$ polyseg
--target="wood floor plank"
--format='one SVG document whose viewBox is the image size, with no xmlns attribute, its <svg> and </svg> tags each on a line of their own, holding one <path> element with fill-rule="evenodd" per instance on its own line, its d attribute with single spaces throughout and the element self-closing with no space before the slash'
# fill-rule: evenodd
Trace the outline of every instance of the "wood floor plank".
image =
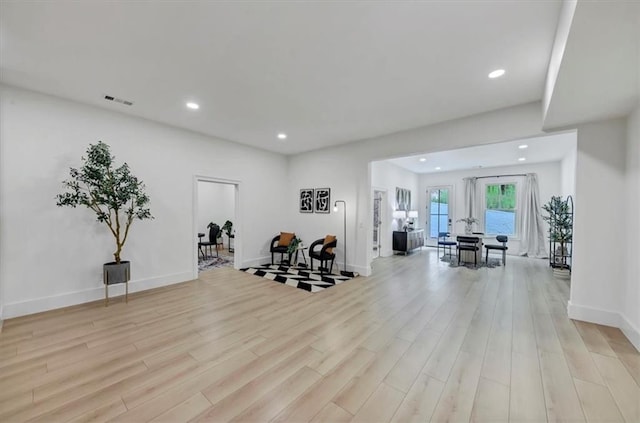
<svg viewBox="0 0 640 423">
<path fill-rule="evenodd" d="M 469 421 L 470 419 L 482 368 L 482 357 L 477 355 L 462 351 L 459 355 L 456 361 L 442 393 L 430 422 L 450 422 Z"/>
<path fill-rule="evenodd" d="M 610 422 L 613 423 L 624 423 L 624 419 L 613 398 L 608 388 L 599 384 L 583 381 L 579 379 L 574 379 L 577 392 L 588 423 Z"/>
<path fill-rule="evenodd" d="M 324 423 L 328 422 L 335 423 L 346 423 L 351 421 L 354 417 L 350 413 L 331 402 L 330 402 L 317 414 L 311 422 L 312 423 Z"/>
<path fill-rule="evenodd" d="M 251 422 L 268 421 L 276 416 L 304 392 L 322 378 L 320 374 L 307 367 L 303 367 L 293 375 L 278 386 L 270 390 L 271 391 L 252 404 L 241 413 L 233 418 L 231 421 L 240 422 L 253 421 Z"/>
<path fill-rule="evenodd" d="M 481 377 L 474 402 L 470 421 L 474 423 L 505 423 L 509 421 L 509 413 L 510 391 L 508 386 Z"/>
<path fill-rule="evenodd" d="M 404 394 L 397 390 L 383 383 L 381 383 L 375 391 L 361 408 L 351 421 L 355 423 L 368 423 L 375 422 L 384 423 L 390 421 L 396 410 L 404 398 Z"/>
<path fill-rule="evenodd" d="M 355 416 L 358 411 L 380 384 L 395 365 L 408 349 L 411 343 L 402 339 L 397 338 L 389 344 L 386 349 L 378 353 L 375 359 L 348 383 L 346 387 L 333 399 L 334 403 Z"/>
<path fill-rule="evenodd" d="M 569 320 L 565 312 L 570 290 L 566 282 L 554 279 L 546 261 L 510 256 L 508 266 L 472 269 L 452 268 L 440 260 L 435 249 L 427 248 L 416 254 L 377 258 L 370 277 L 359 277 L 314 294 L 229 268 L 201 272 L 199 279 L 132 294 L 126 304 L 121 296 L 106 307 L 99 301 L 5 321 L 0 337 L 0 422 L 114 421 L 119 422 L 170 421 L 303 422 L 379 421 L 408 422 L 489 422 L 538 423 L 550 421 L 640 422 L 640 355 L 619 329 Z"/>
<path fill-rule="evenodd" d="M 544 393 L 538 354 L 523 353 L 514 351 L 512 355 L 512 378 L 510 388 L 510 421 L 515 422 L 542 422 L 547 420 L 547 416 Z"/>
<path fill-rule="evenodd" d="M 619 359 L 594 353 L 591 354 L 597 367 L 608 387 L 618 408 L 627 422 L 633 422 L 640 421 L 640 389 Z"/>
<path fill-rule="evenodd" d="M 561 421 L 584 422 L 585 418 L 581 406 L 569 368 L 562 354 L 552 353 L 544 351 L 540 351 L 540 363 L 545 396 L 545 402 L 549 421 Z"/>
<path fill-rule="evenodd" d="M 272 422 L 297 422 L 310 421 L 354 376 L 364 367 L 374 359 L 375 354 L 363 348 L 358 348 L 330 373 L 317 383 L 310 388 L 300 397 L 281 412 Z"/>
<path fill-rule="evenodd" d="M 429 421 L 444 389 L 444 383 L 424 373 L 421 373 L 406 395 L 403 401 L 392 418 L 392 422 L 397 423 L 416 423 Z"/>
</svg>

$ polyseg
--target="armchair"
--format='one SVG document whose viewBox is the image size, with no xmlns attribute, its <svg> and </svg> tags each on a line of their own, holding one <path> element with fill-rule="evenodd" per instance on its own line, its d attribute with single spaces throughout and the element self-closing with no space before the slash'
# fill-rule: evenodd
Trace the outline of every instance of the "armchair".
<svg viewBox="0 0 640 423">
<path fill-rule="evenodd" d="M 320 264 L 319 269 L 322 276 L 327 268 L 329 273 L 331 273 L 335 258 L 335 254 L 333 250 L 337 245 L 337 239 L 331 235 L 327 235 L 325 238 L 316 240 L 310 245 L 309 250 L 311 269 L 313 272 L 313 259 L 320 260 Z M 329 260 L 331 261 L 331 266 L 326 266 Z M 316 247 L 321 246 L 319 250 Z"/>
<path fill-rule="evenodd" d="M 295 233 L 280 232 L 280 235 L 275 236 L 272 240 L 270 245 L 271 259 L 271 264 L 274 265 L 274 256 L 276 253 L 280 253 L 280 261 L 282 264 L 284 254 L 288 254 L 288 260 L 287 262 L 290 266 L 291 262 L 291 254 L 288 250 L 289 245 L 295 236 Z"/>
</svg>

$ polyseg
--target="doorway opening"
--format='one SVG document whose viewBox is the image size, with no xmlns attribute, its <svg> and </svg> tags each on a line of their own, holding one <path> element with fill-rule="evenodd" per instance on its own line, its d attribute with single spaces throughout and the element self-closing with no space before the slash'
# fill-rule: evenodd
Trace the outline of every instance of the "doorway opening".
<svg viewBox="0 0 640 423">
<path fill-rule="evenodd" d="M 195 182 L 194 221 L 195 251 L 194 258 L 194 271 L 196 278 L 199 273 L 222 267 L 236 267 L 238 248 L 237 230 L 238 226 L 237 199 L 239 186 L 237 182 L 205 177 L 196 177 Z"/>
<path fill-rule="evenodd" d="M 373 203 L 373 258 L 377 258 L 381 256 L 382 236 L 382 230 L 383 198 L 384 192 L 379 190 L 374 190 Z"/>
</svg>

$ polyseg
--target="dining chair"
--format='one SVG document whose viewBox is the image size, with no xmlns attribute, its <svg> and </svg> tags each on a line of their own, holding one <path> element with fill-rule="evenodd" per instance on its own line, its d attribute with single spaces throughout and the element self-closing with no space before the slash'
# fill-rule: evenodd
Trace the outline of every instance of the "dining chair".
<svg viewBox="0 0 640 423">
<path fill-rule="evenodd" d="M 502 258 L 503 266 L 506 265 L 506 252 L 508 249 L 507 245 L 508 239 L 507 235 L 496 235 L 496 240 L 502 244 L 497 245 L 495 244 L 489 244 L 485 245 L 486 251 L 486 258 L 485 260 L 488 265 L 488 255 L 490 250 L 495 250 L 502 251 Z"/>
<path fill-rule="evenodd" d="M 473 252 L 474 260 L 474 265 L 477 266 L 478 251 L 480 250 L 480 238 L 476 236 L 457 236 L 457 243 L 458 263 L 459 266 L 461 259 L 461 251 L 468 251 Z"/>
<path fill-rule="evenodd" d="M 450 236 L 450 232 L 440 232 L 438 233 L 438 237 L 437 250 L 438 258 L 440 258 L 439 254 L 439 250 L 442 245 L 443 251 L 443 253 L 446 253 L 446 250 L 448 247 L 450 259 L 452 256 L 452 247 L 457 245 L 457 242 L 456 242 L 452 240 L 448 240 L 446 239 Z"/>
</svg>

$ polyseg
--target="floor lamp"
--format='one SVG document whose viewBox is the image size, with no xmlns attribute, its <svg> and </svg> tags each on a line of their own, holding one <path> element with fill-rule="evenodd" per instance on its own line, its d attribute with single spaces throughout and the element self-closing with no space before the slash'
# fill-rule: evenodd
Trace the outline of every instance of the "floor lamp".
<svg viewBox="0 0 640 423">
<path fill-rule="evenodd" d="M 342 200 L 336 200 L 334 203 L 334 209 L 333 207 L 334 213 L 338 211 L 337 203 L 344 203 L 343 217 L 344 216 L 343 232 L 344 240 L 344 260 L 343 265 L 344 269 L 340 272 L 342 276 L 355 277 L 355 274 L 352 272 L 346 271 L 346 244 L 347 246 L 346 239 L 346 201 Z"/>
</svg>

